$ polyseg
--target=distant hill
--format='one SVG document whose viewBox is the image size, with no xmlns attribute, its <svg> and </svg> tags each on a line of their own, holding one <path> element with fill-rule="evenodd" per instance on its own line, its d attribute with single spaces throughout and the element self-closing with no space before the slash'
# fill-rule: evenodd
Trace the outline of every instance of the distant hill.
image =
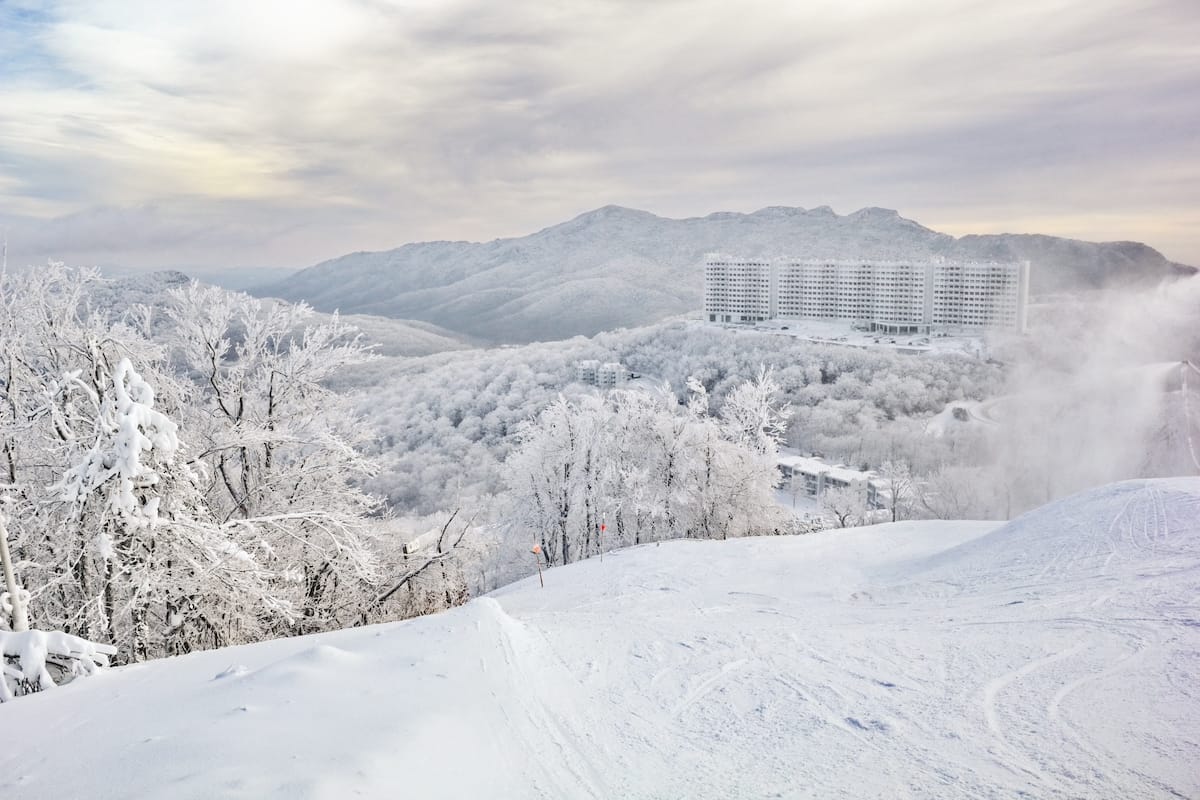
<svg viewBox="0 0 1200 800">
<path fill-rule="evenodd" d="M 1195 268 L 1173 263 L 1145 244 L 1123 242 L 1099 244 L 1046 236 L 1009 234 L 955 237 L 933 231 L 888 209 L 866 208 L 842 217 L 826 206 L 813 209 L 769 207 L 750 214 L 726 213 L 676 220 L 615 206 L 607 206 L 528 236 L 482 243 L 436 242 L 409 244 L 391 251 L 355 253 L 325 262 L 254 290 L 255 294 L 308 302 L 319 309 L 426 321 L 472 337 L 495 342 L 550 340 L 655 322 L 668 316 L 699 310 L 702 300 L 702 259 L 706 252 L 721 251 L 750 256 L 786 255 L 812 257 L 1023 259 L 1032 262 L 1032 291 L 1037 294 L 1101 287 L 1121 282 L 1154 282 L 1168 276 L 1195 272 Z"/>
<path fill-rule="evenodd" d="M 298 271 L 294 268 L 256 267 L 181 267 L 176 270 L 156 270 L 130 268 L 117 265 L 100 266 L 103 277 L 115 280 L 126 280 L 135 281 L 148 275 L 166 273 L 183 274 L 207 284 L 217 286 L 234 291 L 245 291 L 250 288 L 284 280 Z"/>
</svg>

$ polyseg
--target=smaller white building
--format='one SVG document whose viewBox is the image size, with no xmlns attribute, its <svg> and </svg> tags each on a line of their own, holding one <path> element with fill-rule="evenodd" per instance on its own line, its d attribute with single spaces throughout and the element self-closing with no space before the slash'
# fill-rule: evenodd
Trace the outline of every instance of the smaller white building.
<svg viewBox="0 0 1200 800">
<path fill-rule="evenodd" d="M 611 362 L 600 365 L 597 369 L 595 384 L 602 388 L 612 388 L 628 380 L 629 374 L 625 367 L 619 363 L 615 362 Z"/>
<path fill-rule="evenodd" d="M 827 463 L 819 458 L 802 456 L 780 455 L 777 462 L 786 489 L 818 499 L 828 489 L 849 489 L 860 493 L 868 508 L 873 509 L 883 508 L 884 502 L 885 486 L 875 473 Z"/>
<path fill-rule="evenodd" d="M 585 360 L 574 363 L 574 378 L 577 382 L 604 388 L 612 388 L 626 382 L 630 377 L 629 371 L 621 364 L 617 362 L 602 363 L 596 360 Z"/>
<path fill-rule="evenodd" d="M 575 379 L 577 382 L 595 385 L 597 381 L 597 373 L 601 365 L 599 361 L 595 360 L 583 360 L 575 363 Z"/>
</svg>

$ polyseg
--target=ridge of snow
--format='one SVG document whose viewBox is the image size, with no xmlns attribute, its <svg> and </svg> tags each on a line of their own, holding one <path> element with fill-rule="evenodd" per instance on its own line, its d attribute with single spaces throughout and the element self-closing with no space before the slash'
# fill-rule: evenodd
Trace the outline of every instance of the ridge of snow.
<svg viewBox="0 0 1200 800">
<path fill-rule="evenodd" d="M 1200 477 L 1125 481 L 1075 494 L 1027 512 L 983 537 L 934 556 L 918 575 L 922 579 L 960 583 L 973 591 L 994 587 L 999 582 L 1019 582 L 1024 591 L 1057 590 L 1063 583 L 1100 578 L 1113 581 L 1173 572 L 1200 564 Z M 1096 516 L 1110 520 L 1107 525 L 1095 525 Z"/>
</svg>

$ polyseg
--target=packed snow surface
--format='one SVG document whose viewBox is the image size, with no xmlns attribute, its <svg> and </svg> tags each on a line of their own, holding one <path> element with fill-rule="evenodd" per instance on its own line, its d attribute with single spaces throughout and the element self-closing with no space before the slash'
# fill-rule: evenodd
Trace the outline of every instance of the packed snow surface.
<svg viewBox="0 0 1200 800">
<path fill-rule="evenodd" d="M 118 669 L 0 707 L 0 797 L 340 798 L 405 796 L 427 798 L 1198 797 L 1200 785 L 1200 478 L 1126 482 L 1061 500 L 997 528 L 997 523 L 913 522 L 787 538 L 673 542 L 631 549 L 547 573 L 545 590 L 534 577 L 450 612 L 401 623 L 198 654 Z"/>
</svg>

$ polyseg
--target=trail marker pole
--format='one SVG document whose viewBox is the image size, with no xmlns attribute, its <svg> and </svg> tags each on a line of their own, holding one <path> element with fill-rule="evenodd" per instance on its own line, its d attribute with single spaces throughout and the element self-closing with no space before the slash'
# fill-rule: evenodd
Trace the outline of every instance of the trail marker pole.
<svg viewBox="0 0 1200 800">
<path fill-rule="evenodd" d="M 603 536 L 606 529 L 606 523 L 603 519 L 599 527 L 599 532 L 597 540 L 600 551 L 600 561 L 603 562 L 604 551 L 603 546 Z"/>
<path fill-rule="evenodd" d="M 541 557 L 542 549 L 539 544 L 534 544 L 531 550 L 535 559 L 535 565 L 537 569 L 541 588 L 544 588 L 544 580 L 541 565 Z"/>
</svg>

